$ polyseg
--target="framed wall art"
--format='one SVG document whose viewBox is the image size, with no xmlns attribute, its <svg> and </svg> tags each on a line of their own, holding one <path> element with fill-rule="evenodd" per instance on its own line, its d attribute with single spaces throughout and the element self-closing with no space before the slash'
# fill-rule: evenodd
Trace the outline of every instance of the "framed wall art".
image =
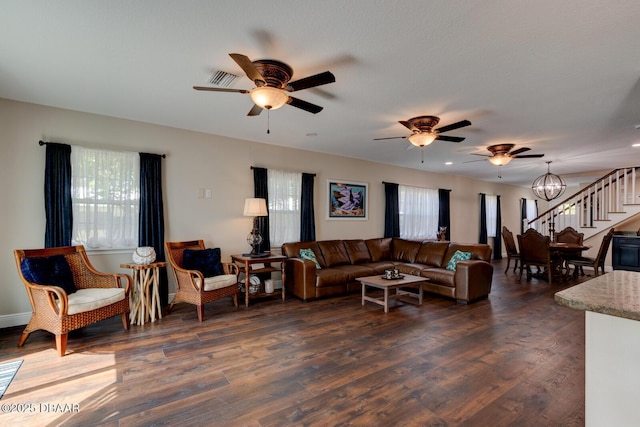
<svg viewBox="0 0 640 427">
<path fill-rule="evenodd" d="M 347 181 L 328 179 L 328 219 L 358 219 L 362 220 L 367 219 L 368 187 L 367 183 L 360 183 Z"/>
</svg>

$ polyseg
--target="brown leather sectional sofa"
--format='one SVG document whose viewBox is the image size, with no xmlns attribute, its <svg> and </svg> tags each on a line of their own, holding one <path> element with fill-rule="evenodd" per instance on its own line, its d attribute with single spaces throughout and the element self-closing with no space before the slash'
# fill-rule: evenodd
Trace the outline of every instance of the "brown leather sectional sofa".
<svg viewBox="0 0 640 427">
<path fill-rule="evenodd" d="M 492 280 L 493 268 L 490 263 L 491 247 L 485 244 L 463 244 L 451 242 L 431 241 L 420 242 L 394 238 L 376 238 L 372 239 L 335 240 L 289 243 L 282 244 L 282 254 L 288 257 L 285 263 L 286 275 L 286 291 L 306 301 L 312 299 L 347 294 L 345 293 L 360 291 L 362 285 L 355 279 L 360 277 L 383 274 L 386 269 L 396 268 L 403 274 L 419 275 L 431 279 L 423 286 L 424 291 L 455 299 L 459 302 L 466 303 L 486 297 L 490 294 Z M 473 253 L 471 260 L 459 262 L 455 271 L 447 270 L 446 265 L 457 250 Z M 321 268 L 317 269 L 314 262 L 300 258 L 300 249 L 312 249 Z"/>
</svg>

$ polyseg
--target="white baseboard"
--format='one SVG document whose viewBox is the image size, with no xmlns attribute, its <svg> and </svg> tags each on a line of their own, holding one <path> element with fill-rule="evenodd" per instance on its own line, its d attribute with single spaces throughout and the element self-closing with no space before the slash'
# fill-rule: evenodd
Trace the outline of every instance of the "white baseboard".
<svg viewBox="0 0 640 427">
<path fill-rule="evenodd" d="M 0 329 L 3 328 L 25 325 L 29 322 L 32 312 L 26 312 L 24 313 L 19 313 L 7 315 L 0 315 Z"/>
</svg>

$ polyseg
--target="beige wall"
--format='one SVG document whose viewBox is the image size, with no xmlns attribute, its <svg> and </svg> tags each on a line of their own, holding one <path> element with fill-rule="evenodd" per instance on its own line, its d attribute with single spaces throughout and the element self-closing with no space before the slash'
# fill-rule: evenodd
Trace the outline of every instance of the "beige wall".
<svg viewBox="0 0 640 427">
<path fill-rule="evenodd" d="M 316 173 L 315 201 L 316 205 L 316 233 L 318 239 L 380 237 L 384 228 L 384 200 L 383 181 L 430 188 L 451 188 L 452 241 L 477 242 L 479 212 L 478 193 L 501 194 L 503 224 L 513 230 L 519 230 L 519 198 L 532 196 L 530 189 L 472 180 L 457 176 L 436 174 L 353 159 L 193 132 L 155 125 L 0 99 L 0 177 L 5 184 L 0 189 L 1 208 L 0 237 L 3 249 L 0 258 L 0 286 L 3 296 L 0 300 L 0 328 L 10 322 L 6 318 L 31 311 L 24 288 L 18 278 L 12 252 L 15 248 L 36 248 L 44 246 L 44 226 L 43 180 L 45 149 L 37 144 L 41 140 L 95 147 L 168 154 L 163 165 L 165 184 L 166 240 L 204 239 L 207 246 L 221 246 L 225 260 L 232 253 L 246 252 L 250 249 L 245 240 L 251 226 L 251 218 L 242 216 L 244 199 L 253 195 L 252 166 Z M 327 179 L 338 179 L 369 183 L 369 220 L 326 220 Z M 97 268 L 108 271 L 120 271 L 119 264 L 130 260 L 129 252 L 116 254 L 90 254 L 90 258 Z M 199 189 L 211 189 L 213 198 L 198 198 Z"/>
</svg>

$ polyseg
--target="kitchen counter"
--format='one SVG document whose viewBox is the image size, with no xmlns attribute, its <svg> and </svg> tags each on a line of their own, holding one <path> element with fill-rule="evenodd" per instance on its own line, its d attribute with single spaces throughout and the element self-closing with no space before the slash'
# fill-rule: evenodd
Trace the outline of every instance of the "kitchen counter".
<svg viewBox="0 0 640 427">
<path fill-rule="evenodd" d="M 585 423 L 587 427 L 596 426 L 640 426 L 640 413 L 637 406 L 640 401 L 640 366 L 638 362 L 640 358 L 640 272 L 620 270 L 616 270 L 556 293 L 555 300 L 560 304 L 571 308 L 585 311 Z"/>
<path fill-rule="evenodd" d="M 556 293 L 555 298 L 556 302 L 571 308 L 609 315 L 633 320 L 640 321 L 640 273 L 631 271 L 618 270 L 599 276 L 575 286 Z"/>
</svg>

